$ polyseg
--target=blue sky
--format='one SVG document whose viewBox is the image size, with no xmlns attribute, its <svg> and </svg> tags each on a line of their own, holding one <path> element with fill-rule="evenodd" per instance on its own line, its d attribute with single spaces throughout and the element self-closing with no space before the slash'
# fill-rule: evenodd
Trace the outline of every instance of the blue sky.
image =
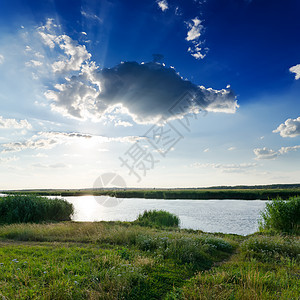
<svg viewBox="0 0 300 300">
<path fill-rule="evenodd" d="M 39 188 L 91 188 L 101 174 L 113 172 L 123 177 L 128 187 L 198 187 L 224 185 L 287 183 L 299 183 L 300 141 L 300 39 L 299 1 L 240 0 L 174 1 L 168 0 L 122 1 L 118 0 L 68 1 L 2 0 L 0 6 L 0 189 Z"/>
</svg>

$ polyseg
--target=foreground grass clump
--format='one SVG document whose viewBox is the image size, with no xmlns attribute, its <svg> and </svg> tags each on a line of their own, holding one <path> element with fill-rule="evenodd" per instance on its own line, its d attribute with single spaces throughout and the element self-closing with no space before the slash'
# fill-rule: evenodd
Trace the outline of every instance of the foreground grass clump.
<svg viewBox="0 0 300 300">
<path fill-rule="evenodd" d="M 179 217 L 169 212 L 161 210 L 151 210 L 147 211 L 147 210 L 142 213 L 144 214 L 139 214 L 139 215 L 135 223 L 141 226 L 156 227 L 178 227 L 180 222 Z"/>
<path fill-rule="evenodd" d="M 266 204 L 265 211 L 261 213 L 260 229 L 261 231 L 266 230 L 271 230 L 288 233 L 295 233 L 300 234 L 300 197 L 294 197 L 286 201 L 279 198 L 273 200 Z"/>
<path fill-rule="evenodd" d="M 72 204 L 63 199 L 49 199 L 44 197 L 33 195 L 8 195 L 8 196 L 0 198 L 0 224 L 25 223 L 33 223 L 53 221 L 64 221 L 71 220 L 71 216 L 73 215 L 74 209 Z"/>
<path fill-rule="evenodd" d="M 169 295 L 178 295 L 169 299 L 241 299 L 245 300 L 260 299 L 299 299 L 300 293 L 299 281 L 300 273 L 300 262 L 299 258 L 300 248 L 299 240 L 290 236 L 287 238 L 280 236 L 256 236 L 246 239 L 241 245 L 240 251 L 229 260 L 220 266 L 207 271 L 200 272 L 186 283 L 182 288 L 173 290 Z"/>
</svg>

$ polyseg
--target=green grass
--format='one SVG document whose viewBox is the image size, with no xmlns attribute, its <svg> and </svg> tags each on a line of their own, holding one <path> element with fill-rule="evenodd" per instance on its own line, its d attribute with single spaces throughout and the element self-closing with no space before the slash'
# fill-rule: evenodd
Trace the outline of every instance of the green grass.
<svg viewBox="0 0 300 300">
<path fill-rule="evenodd" d="M 266 231 L 248 236 L 243 236 L 224 234 L 208 234 L 200 231 L 179 229 L 176 225 L 168 227 L 160 220 L 161 215 L 167 219 L 174 216 L 165 212 L 155 211 L 140 216 L 142 220 L 147 221 L 149 226 L 141 226 L 136 222 L 69 222 L 34 224 L 8 224 L 0 226 L 0 298 L 11 299 L 138 299 L 247 299 L 300 299 L 299 283 L 300 273 L 300 235 L 273 231 Z"/>
<path fill-rule="evenodd" d="M 139 214 L 137 219 L 135 223 L 141 226 L 156 227 L 179 227 L 179 223 L 180 223 L 179 217 L 173 214 L 166 211 L 160 210 L 152 210 L 148 211 L 146 210 L 141 214 Z"/>
<path fill-rule="evenodd" d="M 175 287 L 182 287 L 186 280 L 192 277 L 196 271 L 208 269 L 215 263 L 228 258 L 233 252 L 237 244 L 232 238 L 220 238 L 211 234 L 206 234 L 199 232 L 190 233 L 183 230 L 165 230 L 138 226 L 131 223 L 111 222 L 81 223 L 69 222 L 51 224 L 13 224 L 0 227 L 0 261 L 1 265 L 0 286 L 0 293 L 9 299 L 40 299 L 43 294 L 43 299 L 161 299 Z"/>
<path fill-rule="evenodd" d="M 74 210 L 73 205 L 65 200 L 61 199 L 47 199 L 47 198 L 35 195 L 8 195 L 8 196 L 0 198 L 0 224 L 23 223 L 33 223 L 55 221 L 60 221 L 71 220 Z"/>
<path fill-rule="evenodd" d="M 299 299 L 300 293 L 299 283 L 300 273 L 299 260 L 300 246 L 299 239 L 295 237 L 269 236 L 253 236 L 243 242 L 237 254 L 233 255 L 231 259 L 219 267 L 214 268 L 208 271 L 200 272 L 194 277 L 186 282 L 182 288 L 172 291 L 177 293 L 177 296 L 171 299 L 241 299 L 245 300 L 262 299 Z"/>
<path fill-rule="evenodd" d="M 257 234 L 246 237 L 222 234 L 209 234 L 198 231 L 142 227 L 132 223 L 112 222 L 78 223 L 74 221 L 50 224 L 13 224 L 0 227 L 0 294 L 9 299 L 218 299 L 298 299 L 300 295 L 298 284 L 300 273 L 299 263 L 300 243 L 298 236 Z"/>
</svg>

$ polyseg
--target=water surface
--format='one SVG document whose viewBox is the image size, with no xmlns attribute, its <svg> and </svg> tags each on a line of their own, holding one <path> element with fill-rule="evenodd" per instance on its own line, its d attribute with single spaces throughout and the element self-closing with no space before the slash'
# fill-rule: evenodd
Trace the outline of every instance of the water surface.
<svg viewBox="0 0 300 300">
<path fill-rule="evenodd" d="M 136 219 L 139 213 L 149 209 L 165 210 L 175 214 L 180 218 L 181 222 L 180 227 L 183 228 L 200 229 L 206 232 L 212 232 L 233 233 L 243 235 L 251 234 L 258 230 L 258 226 L 257 221 L 260 215 L 260 211 L 264 209 L 267 201 L 257 200 L 243 200 L 174 200 L 131 198 L 118 199 L 105 196 L 81 196 L 77 197 L 63 197 L 68 201 L 74 204 L 75 210 L 74 221 L 132 221 Z"/>
</svg>

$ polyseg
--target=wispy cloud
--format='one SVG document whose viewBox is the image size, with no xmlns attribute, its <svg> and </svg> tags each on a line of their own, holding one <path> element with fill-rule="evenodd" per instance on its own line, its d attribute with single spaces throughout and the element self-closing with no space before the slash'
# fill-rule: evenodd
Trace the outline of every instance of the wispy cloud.
<svg viewBox="0 0 300 300">
<path fill-rule="evenodd" d="M 81 10 L 81 15 L 85 17 L 86 18 L 97 21 L 97 22 L 102 23 L 103 21 L 102 19 L 95 14 L 87 12 L 88 11 Z"/>
<path fill-rule="evenodd" d="M 13 157 L 0 157 L 0 164 L 5 163 L 7 163 L 19 160 L 19 158 L 15 156 L 11 156 Z"/>
<path fill-rule="evenodd" d="M 191 167 L 196 168 L 207 168 L 218 169 L 225 173 L 239 173 L 244 172 L 257 166 L 257 164 L 255 163 L 249 163 L 231 164 L 227 164 L 209 163 L 195 163 L 191 165 Z"/>
<path fill-rule="evenodd" d="M 4 60 L 4 56 L 0 54 L 0 65 L 3 64 Z"/>
<path fill-rule="evenodd" d="M 277 133 L 278 133 L 283 137 L 295 137 L 300 135 L 300 117 L 299 117 L 295 119 L 288 119 L 283 123 L 279 125 L 277 129 L 272 132 Z"/>
<path fill-rule="evenodd" d="M 25 66 L 30 67 L 36 67 L 41 66 L 44 64 L 40 61 L 34 60 L 29 60 L 31 61 L 25 62 Z"/>
<path fill-rule="evenodd" d="M 32 155 L 33 157 L 42 158 L 46 158 L 49 156 L 47 154 L 43 153 L 37 153 L 36 155 Z"/>
<path fill-rule="evenodd" d="M 38 134 L 33 136 L 25 141 L 5 143 L 1 145 L 3 150 L 2 149 L 2 153 L 13 152 L 17 152 L 29 149 L 33 150 L 38 149 L 51 149 L 58 145 L 65 144 L 69 144 L 77 142 L 82 143 L 82 140 L 90 140 L 94 142 L 103 143 L 113 142 L 128 143 L 133 143 L 140 140 L 145 139 L 144 137 L 133 136 L 115 137 L 109 137 L 78 133 L 76 132 L 66 133 L 68 132 L 39 132 Z"/>
<path fill-rule="evenodd" d="M 55 168 L 53 169 L 60 168 L 69 168 L 70 166 L 64 163 L 47 164 L 38 163 L 32 164 L 33 167 L 38 168 Z"/>
<path fill-rule="evenodd" d="M 279 149 L 279 153 L 282 154 L 287 154 L 289 152 L 294 151 L 298 151 L 296 150 L 300 149 L 300 145 L 295 145 L 297 146 L 282 147 Z"/>
<path fill-rule="evenodd" d="M 132 123 L 125 121 L 117 120 L 119 121 L 115 122 L 115 126 L 130 127 L 134 126 L 133 125 Z"/>
<path fill-rule="evenodd" d="M 270 159 L 275 159 L 281 155 L 287 154 L 288 153 L 292 151 L 298 151 L 296 150 L 300 149 L 300 145 L 295 145 L 297 146 L 282 147 L 277 151 L 272 150 L 265 147 L 263 148 L 258 148 L 253 150 L 257 160 Z"/>
<path fill-rule="evenodd" d="M 22 120 L 10 119 L 6 119 L 1 116 L 0 117 L 0 129 L 31 129 L 32 127 L 32 126 L 26 119 Z"/>
</svg>

